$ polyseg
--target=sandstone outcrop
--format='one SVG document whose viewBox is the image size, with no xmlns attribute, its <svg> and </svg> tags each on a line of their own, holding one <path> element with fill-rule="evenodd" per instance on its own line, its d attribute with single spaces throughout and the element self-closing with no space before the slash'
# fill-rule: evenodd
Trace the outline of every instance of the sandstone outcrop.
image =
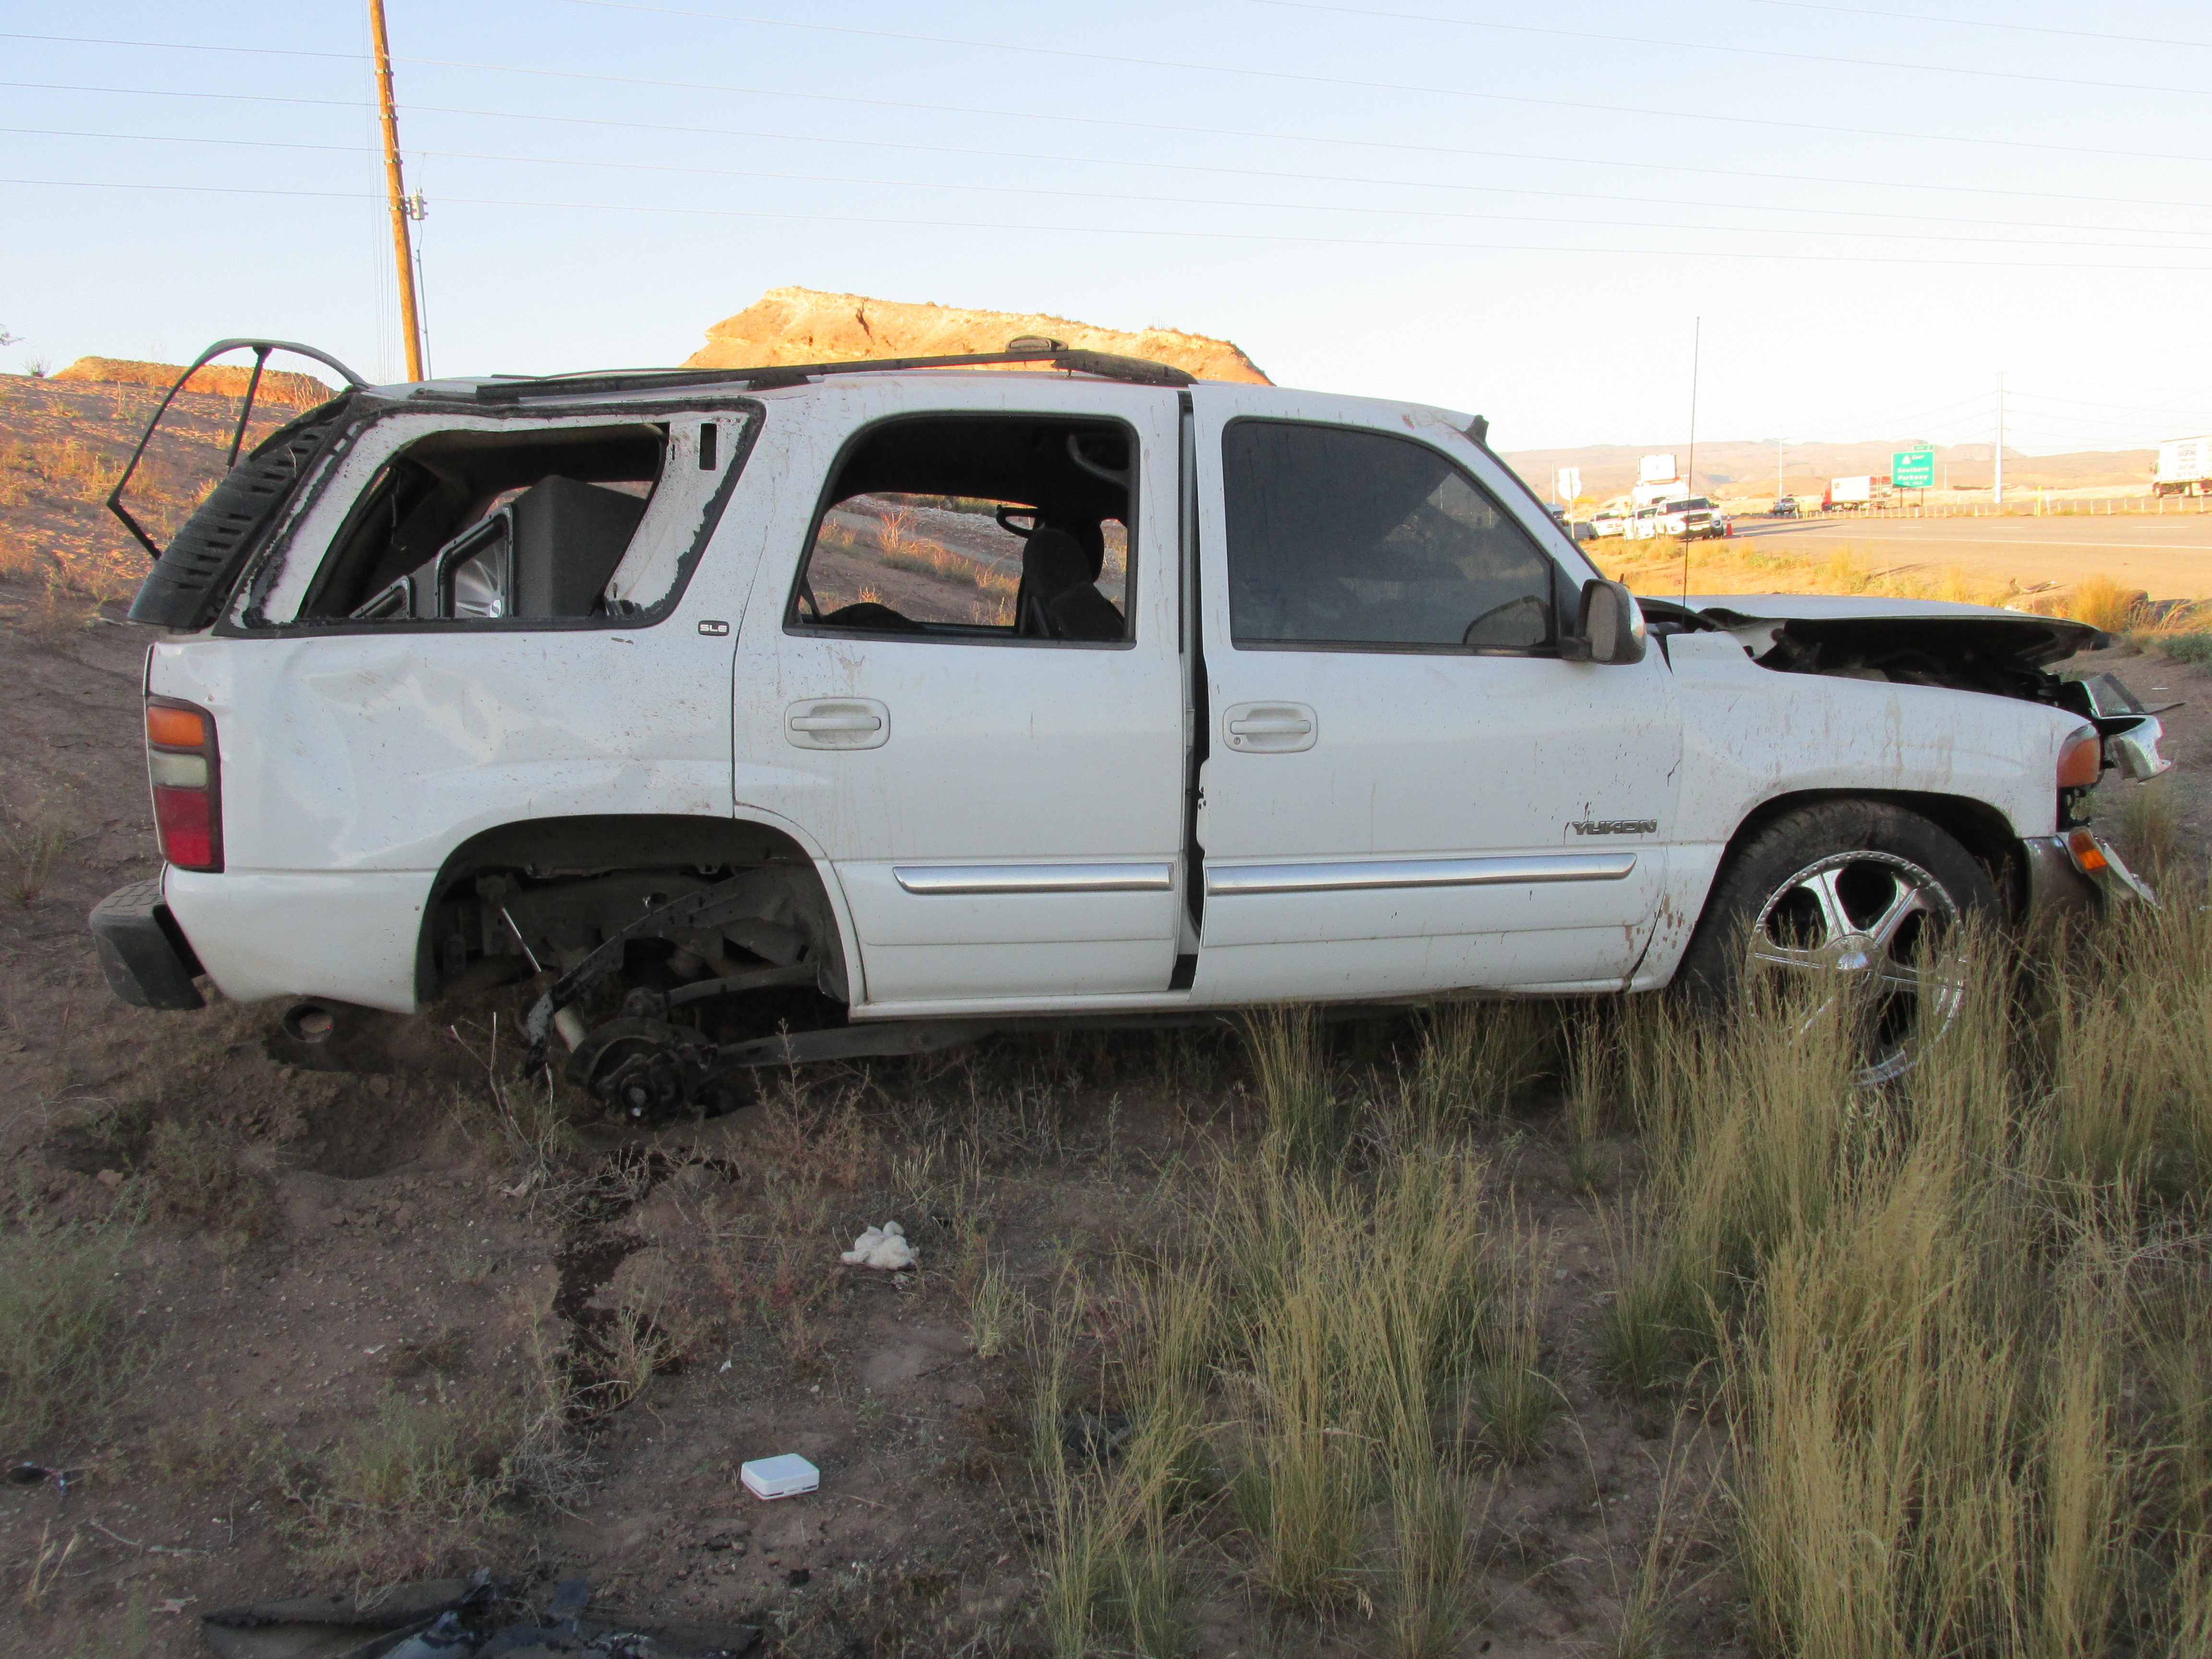
<svg viewBox="0 0 2212 1659">
<path fill-rule="evenodd" d="M 685 361 L 685 368 L 735 368 L 887 357 L 996 352 L 1021 335 L 1043 336 L 1073 347 L 1155 361 L 1180 368 L 1200 379 L 1269 385 L 1268 378 L 1232 343 L 1168 329 L 1111 330 L 1061 318 L 877 300 L 860 295 L 787 287 L 769 289 L 752 307 L 709 328 L 705 346 Z"/>
<path fill-rule="evenodd" d="M 184 365 L 88 356 L 81 358 L 52 375 L 54 380 L 153 386 L 167 391 L 184 371 Z M 256 396 L 257 407 L 262 400 L 309 407 L 334 397 L 334 390 L 313 376 L 298 372 L 270 370 L 264 374 Z M 243 395 L 251 380 L 251 365 L 210 364 L 195 372 L 185 391 L 237 397 Z"/>
</svg>

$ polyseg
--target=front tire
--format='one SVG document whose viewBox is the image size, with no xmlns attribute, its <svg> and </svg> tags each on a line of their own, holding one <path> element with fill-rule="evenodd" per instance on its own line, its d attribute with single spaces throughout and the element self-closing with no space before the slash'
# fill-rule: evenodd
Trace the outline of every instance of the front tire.
<svg viewBox="0 0 2212 1659">
<path fill-rule="evenodd" d="M 1966 994 L 1966 939 L 1974 927 L 1995 928 L 2003 912 L 1991 878 L 1957 841 L 1925 817 L 1887 802 L 1838 799 L 1790 809 L 1761 829 L 1736 850 L 1716 885 L 1678 976 L 1698 1000 L 1714 1006 L 1731 1000 L 1753 971 L 1776 971 L 1863 989 L 1869 1000 L 1863 1050 L 1855 1080 L 1870 1085 L 1899 1076 L 1950 1024 Z"/>
</svg>

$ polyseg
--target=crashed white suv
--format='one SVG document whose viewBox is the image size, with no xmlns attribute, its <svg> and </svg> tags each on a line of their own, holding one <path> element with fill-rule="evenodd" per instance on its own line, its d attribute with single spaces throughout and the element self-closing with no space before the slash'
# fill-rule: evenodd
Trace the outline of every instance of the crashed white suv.
<svg viewBox="0 0 2212 1659">
<path fill-rule="evenodd" d="M 2157 724 L 2119 693 L 2047 672 L 2094 634 L 2080 624 L 1981 607 L 1796 597 L 1638 603 L 1599 576 L 1464 414 L 1269 386 L 1194 382 L 1176 369 L 1030 342 L 979 357 L 351 387 L 254 448 L 158 555 L 132 616 L 165 629 L 145 669 L 149 769 L 167 868 L 106 900 L 91 923 L 112 988 L 142 1006 L 199 1006 L 198 975 L 238 1000 L 287 997 L 409 1012 L 453 990 L 527 980 L 527 1030 L 621 1116 L 711 1108 L 739 1066 L 918 1050 L 1019 1025 L 1158 1022 L 1277 999 L 1392 1005 L 1463 994 L 1605 994 L 1728 977 L 1749 953 L 1802 970 L 1876 975 L 1893 1036 L 1916 1024 L 1912 954 L 1978 915 L 2002 921 L 2124 875 L 2075 812 L 2106 765 L 2157 771 Z"/>
</svg>

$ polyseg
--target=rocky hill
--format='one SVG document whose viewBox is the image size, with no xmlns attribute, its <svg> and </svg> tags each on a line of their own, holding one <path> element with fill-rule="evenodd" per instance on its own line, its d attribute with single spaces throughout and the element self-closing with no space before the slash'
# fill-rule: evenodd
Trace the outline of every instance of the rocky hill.
<svg viewBox="0 0 2212 1659">
<path fill-rule="evenodd" d="M 53 374 L 54 380 L 154 386 L 166 392 L 183 372 L 183 365 L 86 356 Z M 256 392 L 257 399 L 307 406 L 317 405 L 334 395 L 334 390 L 315 377 L 300 372 L 270 370 L 263 374 Z M 210 364 L 196 370 L 185 389 L 189 392 L 237 398 L 243 396 L 252 379 L 250 365 Z"/>
<path fill-rule="evenodd" d="M 1042 336 L 1079 348 L 1151 360 L 1182 368 L 1201 379 L 1267 385 L 1268 378 L 1232 343 L 1168 329 L 1115 330 L 1045 314 L 1022 314 L 874 299 L 866 296 L 786 287 L 769 289 L 752 307 L 710 327 L 705 346 L 684 361 L 686 368 L 733 368 L 892 356 L 931 356 L 999 351 L 1020 335 Z"/>
</svg>

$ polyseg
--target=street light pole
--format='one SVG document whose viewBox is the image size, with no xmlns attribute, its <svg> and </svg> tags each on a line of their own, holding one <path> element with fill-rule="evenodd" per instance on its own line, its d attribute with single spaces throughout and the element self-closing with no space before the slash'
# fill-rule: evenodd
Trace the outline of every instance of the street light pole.
<svg viewBox="0 0 2212 1659">
<path fill-rule="evenodd" d="M 410 210 L 404 183 L 398 140 L 392 81 L 383 0 L 368 0 L 378 96 L 401 313 L 404 347 L 408 380 L 419 382 L 423 377 L 423 362 L 414 269 L 409 228 Z"/>
<path fill-rule="evenodd" d="M 2003 501 L 2004 483 L 2005 407 L 2004 372 L 2000 370 L 1997 392 L 1993 504 L 2001 507 Z"/>
</svg>

